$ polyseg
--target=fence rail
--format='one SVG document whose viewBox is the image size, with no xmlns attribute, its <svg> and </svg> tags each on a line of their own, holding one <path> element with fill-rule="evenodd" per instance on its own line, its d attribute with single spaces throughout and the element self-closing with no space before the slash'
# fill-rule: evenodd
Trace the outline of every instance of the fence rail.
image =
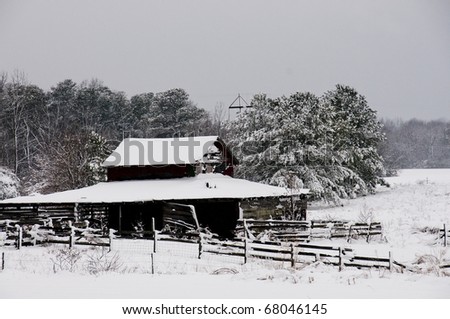
<svg viewBox="0 0 450 319">
<path fill-rule="evenodd" d="M 164 256 L 164 252 L 167 247 L 162 247 L 163 242 L 184 244 L 188 243 L 193 245 L 188 249 L 198 249 L 198 259 L 205 259 L 209 261 L 211 257 L 206 257 L 206 254 L 225 257 L 225 261 L 232 257 L 235 263 L 245 264 L 253 260 L 265 260 L 277 262 L 287 263 L 293 268 L 298 266 L 317 262 L 338 267 L 339 271 L 346 267 L 369 268 L 383 268 L 393 271 L 395 267 L 406 268 L 399 263 L 394 261 L 392 253 L 385 257 L 359 256 L 355 255 L 352 249 L 344 247 L 334 246 L 326 246 L 295 243 L 266 242 L 252 241 L 248 239 L 244 239 L 240 241 L 220 241 L 216 239 L 207 238 L 203 238 L 197 241 L 180 241 L 179 239 L 159 238 L 156 235 L 156 240 L 140 239 L 124 239 L 118 238 L 111 241 L 110 246 L 113 252 L 121 245 L 127 247 L 132 243 L 136 243 L 151 256 L 151 265 L 152 273 L 154 273 L 153 257 L 159 255 Z M 1 261 L 1 270 L 5 270 L 5 253 L 0 253 Z M 60 241 L 60 243 L 67 244 L 67 241 Z M 186 249 L 181 246 L 176 249 Z M 192 255 L 190 258 L 196 258 Z M 161 245 L 156 244 L 158 241 Z"/>
<path fill-rule="evenodd" d="M 242 263 L 246 263 L 251 259 L 264 259 L 290 263 L 292 267 L 300 263 L 317 262 L 338 266 L 340 270 L 344 267 L 371 268 L 385 268 L 391 271 L 396 267 L 405 268 L 405 266 L 395 261 L 391 252 L 386 257 L 362 256 L 354 255 L 353 250 L 347 247 L 320 245 L 295 241 L 282 241 L 260 240 L 256 238 L 240 238 L 232 240 L 220 240 L 209 234 L 192 235 L 188 238 L 176 238 L 161 233 L 153 228 L 152 253 L 157 253 L 161 251 L 158 243 L 168 242 L 197 244 L 198 249 L 198 259 L 207 254 L 230 256 L 242 258 Z M 101 230 L 89 228 L 89 224 L 68 224 L 67 228 L 56 229 L 47 225 L 36 228 L 26 228 L 15 224 L 3 223 L 0 230 L 8 229 L 10 236 L 6 238 L 0 238 L 0 245 L 2 240 L 5 242 L 14 243 L 19 250 L 24 245 L 35 245 L 41 243 L 54 243 L 67 244 L 70 249 L 75 245 L 84 245 L 107 246 L 111 249 L 115 231 L 110 231 L 109 236 L 104 236 Z M 242 227 L 246 231 L 254 226 L 266 228 L 268 222 L 260 221 L 251 221 L 250 225 L 244 220 Z M 304 222 L 293 222 L 269 221 L 275 225 L 293 225 L 299 228 L 309 226 Z M 361 231 L 366 237 L 370 230 L 370 226 L 354 224 L 351 232 Z M 442 233 L 446 245 L 449 233 L 445 224 Z M 320 223 L 315 223 L 318 229 L 329 228 Z M 2 254 L 1 269 L 4 269 L 4 254 Z M 447 264 L 440 268 L 449 268 Z M 338 225 L 335 230 L 339 230 Z"/>
<path fill-rule="evenodd" d="M 77 223 L 73 223 L 70 220 L 65 223 L 55 222 L 54 226 L 50 221 L 50 224 L 38 224 L 28 225 L 30 224 L 21 225 L 12 220 L 0 221 L 0 246 L 5 245 L 15 246 L 17 249 L 21 249 L 23 245 L 35 245 L 45 243 L 67 244 L 71 248 L 74 244 L 81 245 L 109 246 L 114 233 L 110 231 L 109 235 L 105 236 L 103 230 L 89 227 L 89 223 L 85 222 Z"/>
<path fill-rule="evenodd" d="M 380 222 L 364 223 L 355 223 L 335 220 L 327 221 L 320 220 L 304 221 L 272 220 L 254 220 L 244 219 L 238 221 L 236 231 L 244 237 L 259 239 L 265 237 L 273 240 L 303 242 L 309 242 L 315 239 L 325 239 L 344 238 L 349 242 L 356 239 L 363 238 L 368 242 L 375 236 L 383 236 L 382 226 Z"/>
<path fill-rule="evenodd" d="M 338 266 L 341 271 L 344 267 L 371 268 L 385 268 L 391 271 L 397 266 L 402 268 L 406 267 L 394 261 L 391 251 L 388 256 L 383 258 L 368 256 L 357 256 L 353 254 L 353 250 L 349 248 L 344 248 L 337 246 L 327 246 L 298 243 L 290 243 L 253 241 L 246 239 L 237 242 L 231 241 L 222 242 L 217 240 L 208 239 L 202 241 L 202 245 L 199 249 L 199 256 L 205 253 L 239 256 L 243 258 L 243 263 L 247 262 L 249 258 L 255 258 L 271 260 L 290 263 L 293 268 L 297 263 L 316 262 Z"/>
</svg>

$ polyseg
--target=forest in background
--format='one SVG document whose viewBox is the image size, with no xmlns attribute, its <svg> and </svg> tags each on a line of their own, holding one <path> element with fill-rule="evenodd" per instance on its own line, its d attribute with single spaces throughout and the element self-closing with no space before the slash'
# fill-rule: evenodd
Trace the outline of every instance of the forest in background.
<svg viewBox="0 0 450 319">
<path fill-rule="evenodd" d="M 129 98 L 122 92 L 113 91 L 98 80 L 86 81 L 78 84 L 70 80 L 61 81 L 47 91 L 29 83 L 20 73 L 10 77 L 4 74 L 0 78 L 0 166 L 9 169 L 21 182 L 21 192 L 25 194 L 37 192 L 46 193 L 82 187 L 104 180 L 104 171 L 100 165 L 109 153 L 126 137 L 164 137 L 212 134 L 215 130 L 212 116 L 205 110 L 195 106 L 184 89 L 174 89 L 158 93 L 150 92 L 136 95 Z"/>
<path fill-rule="evenodd" d="M 386 137 L 385 141 L 380 144 L 379 151 L 383 157 L 387 168 L 394 172 L 397 169 L 422 168 L 450 168 L 450 121 L 441 119 L 428 121 L 413 119 L 407 121 L 399 120 L 382 119 L 383 131 Z"/>
<path fill-rule="evenodd" d="M 320 167 L 332 167 L 336 178 L 332 196 L 318 192 L 319 197 L 344 197 L 363 194 L 362 185 L 370 190 L 377 174 L 393 174 L 397 168 L 419 168 L 450 167 L 450 122 L 442 120 L 431 121 L 411 120 L 407 121 L 383 119 L 379 121 L 365 99 L 352 88 L 340 86 L 317 97 L 310 93 L 297 93 L 287 97 L 268 99 L 263 95 L 256 95 L 251 103 L 252 107 L 238 115 L 236 120 L 226 121 L 227 110 L 222 106 L 210 112 L 196 106 L 185 90 L 177 88 L 162 92 L 149 92 L 127 97 L 125 93 L 112 90 L 98 80 L 93 80 L 76 83 L 71 80 L 61 81 L 47 91 L 29 83 L 23 75 L 18 72 L 11 76 L 4 74 L 0 75 L 0 198 L 10 197 L 38 192 L 45 193 L 88 186 L 104 180 L 104 171 L 100 164 L 111 151 L 125 137 L 163 137 L 205 135 L 219 135 L 235 146 L 264 134 L 266 139 L 271 138 L 271 152 L 276 144 L 278 154 L 276 159 L 284 159 L 273 164 L 279 169 L 263 170 L 272 175 L 261 178 L 249 175 L 254 173 L 255 161 L 262 153 L 261 144 L 246 154 L 242 153 L 244 160 L 238 174 L 247 178 L 279 185 L 286 184 L 287 178 L 292 182 L 292 173 L 304 173 L 313 157 L 315 165 L 322 160 Z M 286 170 L 286 159 L 293 145 L 309 146 L 308 160 L 304 155 Z M 318 146 L 325 145 L 336 147 L 339 152 L 328 152 L 327 159 L 311 150 L 324 151 Z M 340 182 L 353 189 L 358 185 L 357 192 L 340 190 Z M 282 143 L 273 143 L 285 137 L 292 143 L 288 147 Z M 328 182 L 319 178 L 314 181 L 326 189 Z M 309 170 L 316 176 L 323 176 L 331 172 L 326 170 L 321 172 Z M 302 181 L 302 186 L 310 187 L 314 178 Z M 350 153 L 359 156 L 359 163 L 355 162 L 356 156 L 351 159 Z M 370 165 L 364 164 L 369 157 L 372 161 Z M 361 177 L 365 184 L 356 182 Z"/>
</svg>

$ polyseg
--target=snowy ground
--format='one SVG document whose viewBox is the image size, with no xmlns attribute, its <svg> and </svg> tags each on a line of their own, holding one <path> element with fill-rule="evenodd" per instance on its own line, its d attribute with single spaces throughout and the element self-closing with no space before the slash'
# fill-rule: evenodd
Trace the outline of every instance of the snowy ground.
<svg viewBox="0 0 450 319">
<path fill-rule="evenodd" d="M 287 265 L 265 261 L 254 261 L 246 265 L 221 257 L 210 257 L 200 260 L 195 258 L 195 248 L 187 246 L 176 246 L 167 244 L 155 258 L 155 275 L 151 274 L 150 258 L 147 247 L 132 245 L 116 248 L 121 266 L 117 270 L 94 275 L 89 273 L 88 263 L 80 261 L 72 271 L 55 269 L 55 247 L 26 247 L 19 252 L 4 248 L 7 258 L 5 270 L 0 273 L 0 298 L 176 298 L 180 299 L 199 298 L 203 299 L 214 298 L 390 298 L 450 298 L 450 276 L 437 267 L 442 263 L 450 263 L 449 249 L 443 247 L 433 229 L 441 228 L 444 223 L 450 226 L 450 170 L 405 170 L 397 177 L 389 179 L 391 188 L 381 187 L 376 195 L 345 201 L 343 207 L 329 207 L 317 204 L 311 205 L 308 219 L 343 219 L 353 221 L 382 221 L 385 239 L 376 239 L 369 243 L 362 240 L 350 243 L 334 240 L 335 245 L 350 246 L 356 251 L 364 255 L 386 257 L 389 251 L 393 252 L 395 260 L 418 267 L 422 273 L 391 273 L 385 270 L 360 270 L 347 268 L 340 272 L 334 267 L 321 264 L 301 265 L 294 271 Z M 83 257 L 100 258 L 99 252 L 83 247 Z M 425 261 L 420 264 L 414 264 L 420 259 Z M 221 268 L 217 275 L 211 274 Z"/>
<path fill-rule="evenodd" d="M 364 243 L 360 245 L 354 244 L 353 248 L 359 251 L 378 253 L 385 256 L 387 251 L 393 251 L 396 261 L 411 261 L 416 257 L 424 254 L 439 255 L 446 253 L 447 258 L 450 259 L 449 252 L 442 247 L 442 240 L 438 240 L 437 234 L 432 234 L 433 230 L 442 229 L 444 224 L 450 225 L 450 170 L 442 169 L 416 169 L 399 171 L 399 176 L 386 179 L 391 187 L 379 187 L 376 195 L 343 201 L 343 207 L 327 207 L 317 204 L 313 204 L 308 217 L 312 219 L 341 219 L 355 221 L 381 221 L 386 242 L 373 242 L 369 245 Z"/>
</svg>

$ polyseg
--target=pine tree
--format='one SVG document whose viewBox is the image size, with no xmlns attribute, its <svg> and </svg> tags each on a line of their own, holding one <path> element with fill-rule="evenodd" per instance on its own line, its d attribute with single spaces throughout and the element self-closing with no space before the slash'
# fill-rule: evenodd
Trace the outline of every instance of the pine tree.
<svg viewBox="0 0 450 319">
<path fill-rule="evenodd" d="M 382 158 L 378 153 L 378 146 L 384 139 L 384 135 L 382 131 L 382 125 L 378 120 L 376 116 L 376 112 L 369 107 L 365 97 L 359 94 L 352 88 L 347 86 L 337 85 L 335 90 L 327 92 L 323 97 L 323 103 L 325 108 L 329 110 L 332 115 L 331 127 L 332 129 L 331 147 L 333 151 L 341 156 L 343 166 L 351 170 L 356 174 L 357 178 L 350 177 L 346 179 L 347 187 L 353 190 L 356 195 L 364 195 L 375 190 L 376 184 L 384 182 L 378 177 L 385 174 L 385 171 Z"/>
<path fill-rule="evenodd" d="M 11 170 L 4 167 L 0 167 L 0 200 L 19 196 L 19 193 L 20 183 L 18 178 Z"/>
<path fill-rule="evenodd" d="M 373 111 L 369 108 L 363 97 L 356 95 L 356 101 L 342 98 L 339 86 L 337 92 L 328 92 L 321 99 L 310 93 L 297 93 L 287 97 L 271 99 L 264 95 L 256 95 L 251 103 L 252 107 L 244 112 L 228 125 L 231 133 L 230 143 L 242 163 L 236 175 L 248 179 L 290 188 L 309 188 L 316 198 L 322 198 L 336 202 L 341 198 L 353 197 L 366 194 L 374 189 L 375 185 L 379 181 L 378 174 L 383 168 L 380 156 L 376 152 L 377 143 L 382 139 L 380 128 Z M 341 99 L 342 103 L 336 103 L 332 98 Z"/>
<path fill-rule="evenodd" d="M 105 160 L 111 153 L 111 149 L 105 138 L 99 134 L 95 132 L 91 132 L 88 137 L 88 142 L 85 147 L 86 147 L 86 156 L 88 160 L 87 171 L 87 176 L 86 185 L 93 185 L 99 182 L 106 181 L 106 169 L 101 165 Z"/>
<path fill-rule="evenodd" d="M 189 95 L 182 89 L 172 89 L 165 92 L 157 93 L 153 98 L 147 114 L 145 116 L 147 127 L 148 137 L 165 137 L 197 135 L 201 134 L 204 120 L 208 120 L 208 114 L 204 109 L 198 108 L 189 100 Z"/>
</svg>

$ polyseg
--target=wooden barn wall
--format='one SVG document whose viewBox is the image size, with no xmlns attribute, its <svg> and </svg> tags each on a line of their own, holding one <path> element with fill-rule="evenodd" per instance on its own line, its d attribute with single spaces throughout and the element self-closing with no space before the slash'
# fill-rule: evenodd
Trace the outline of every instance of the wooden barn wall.
<svg viewBox="0 0 450 319">
<path fill-rule="evenodd" d="M 283 216 L 285 208 L 284 208 L 286 203 L 282 202 L 277 198 L 262 198 L 258 199 L 248 199 L 241 201 L 241 207 L 243 211 L 243 219 L 267 219 L 271 218 L 275 219 Z"/>
<path fill-rule="evenodd" d="M 182 201 L 173 201 L 178 204 L 194 205 L 200 226 L 207 227 L 212 231 L 222 236 L 230 237 L 236 226 L 239 218 L 239 201 L 235 200 L 186 200 Z M 111 205 L 109 208 L 109 227 L 117 230 L 121 229 L 123 234 L 134 232 L 137 222 L 142 222 L 145 231 L 150 232 L 152 228 L 152 218 L 155 218 L 156 229 L 160 230 L 164 227 L 163 222 L 164 202 L 149 203 L 126 203 L 119 205 Z M 123 217 L 120 220 L 119 216 Z"/>
<path fill-rule="evenodd" d="M 177 165 L 155 166 L 139 166 L 117 167 L 108 167 L 107 172 L 108 181 L 138 180 L 147 179 L 155 179 L 178 178 L 190 176 L 195 176 L 195 170 L 194 165 Z"/>
<path fill-rule="evenodd" d="M 100 205 L 78 205 L 75 209 L 74 205 L 60 205 L 28 207 L 21 208 L 11 207 L 3 207 L 0 211 L 0 216 L 4 219 L 19 219 L 22 223 L 50 217 L 57 218 L 78 218 L 92 221 L 116 230 L 122 230 L 123 234 L 135 232 L 135 228 L 140 222 L 145 232 L 152 233 L 152 218 L 155 218 L 156 228 L 160 230 L 164 227 L 163 220 L 165 202 L 146 202 L 141 203 L 104 204 Z M 207 227 L 213 232 L 225 237 L 231 237 L 240 216 L 240 206 L 243 211 L 243 218 L 250 219 L 264 219 L 281 217 L 285 209 L 280 207 L 280 201 L 275 198 L 237 201 L 237 199 L 213 199 L 173 201 L 176 203 L 195 206 L 198 220 L 201 226 Z"/>
</svg>

